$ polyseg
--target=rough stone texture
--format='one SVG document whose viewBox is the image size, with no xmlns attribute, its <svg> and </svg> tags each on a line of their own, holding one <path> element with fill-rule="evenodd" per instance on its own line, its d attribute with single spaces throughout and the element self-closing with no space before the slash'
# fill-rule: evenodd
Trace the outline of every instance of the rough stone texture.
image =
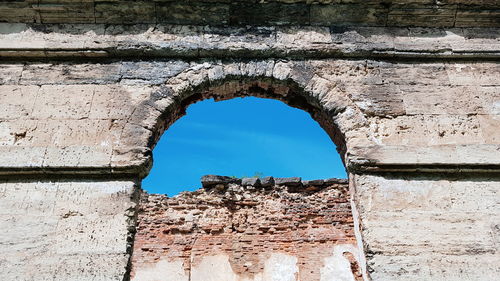
<svg viewBox="0 0 500 281">
<path fill-rule="evenodd" d="M 368 1 L 364 0 L 321 0 L 317 1 L 299 0 L 282 0 L 255 2 L 220 0 L 203 0 L 183 2 L 175 2 L 158 0 L 146 1 L 117 0 L 113 1 L 87 0 L 80 1 L 62 0 L 45 0 L 41 1 L 21 0 L 0 3 L 0 22 L 51 23 L 118 23 L 122 24 L 139 23 L 158 23 L 210 25 L 224 26 L 231 25 L 330 25 L 393 26 L 426 26 L 449 27 L 500 26 L 499 14 L 500 2 L 496 0 L 473 1 L 469 0 L 445 0 L 441 1 L 421 0 Z"/>
<path fill-rule="evenodd" d="M 363 238 L 370 242 L 365 249 L 365 253 L 368 258 L 368 266 L 372 280 L 401 280 L 404 275 L 404 280 L 496 280 L 500 273 L 499 231 L 500 203 L 498 176 L 492 177 L 463 176 L 457 177 L 416 175 L 405 179 L 392 176 L 355 175 L 352 180 L 356 193 L 355 198 L 360 216 Z"/>
<path fill-rule="evenodd" d="M 129 230 L 135 228 L 135 208 L 137 201 L 135 194 L 135 183 L 128 181 L 54 180 L 44 180 L 31 182 L 27 180 L 1 180 L 0 185 L 0 246 L 2 254 L 0 258 L 0 280 L 7 280 L 122 280 L 127 271 L 127 263 L 131 250 L 132 238 L 129 234 Z"/>
<path fill-rule="evenodd" d="M 497 63 L 485 62 L 466 63 L 456 62 L 411 63 L 345 59 L 296 61 L 270 60 L 245 62 L 231 61 L 194 62 L 174 61 L 149 65 L 151 72 L 158 73 L 150 80 L 144 76 L 140 79 L 123 78 L 123 72 L 129 77 L 141 76 L 142 61 L 113 62 L 97 64 L 56 62 L 52 63 L 30 63 L 23 66 L 18 80 L 9 78 L 0 88 L 0 102 L 7 105 L 0 124 L 1 168 L 16 167 L 49 168 L 53 166 L 108 169 L 128 169 L 131 174 L 150 160 L 148 152 L 165 128 L 179 118 L 190 103 L 207 98 L 226 99 L 239 96 L 253 96 L 275 98 L 310 112 L 331 137 L 345 156 L 346 164 L 351 171 L 372 170 L 416 169 L 415 165 L 431 168 L 437 165 L 446 170 L 455 169 L 458 164 L 468 169 L 489 170 L 500 165 L 497 127 L 500 121 L 498 105 L 500 68 Z M 155 78 L 159 76 L 169 77 L 160 85 Z M 163 65 L 177 64 L 175 72 Z M 18 65 L 10 63 L 8 69 L 15 69 Z"/>
<path fill-rule="evenodd" d="M 265 188 L 229 183 L 223 183 L 221 188 L 203 189 L 193 192 L 186 192 L 172 198 L 166 196 L 143 193 L 139 207 L 138 220 L 132 262 L 132 280 L 181 280 L 204 281 L 245 280 L 249 281 L 266 280 L 362 280 L 360 262 L 361 258 L 356 241 L 350 199 L 348 193 L 348 183 L 333 182 L 329 185 L 319 185 L 314 191 L 305 187 L 299 190 L 292 190 L 284 185 L 277 185 Z"/>
<path fill-rule="evenodd" d="M 293 26 L 288 27 L 272 26 L 219 27 L 207 26 L 185 26 L 158 24 L 122 25 L 88 24 L 40 24 L 0 23 L 0 57 L 29 59 L 38 58 L 67 58 L 72 59 L 79 58 L 92 59 L 133 57 L 141 59 L 150 58 L 186 58 L 193 59 L 206 58 L 233 59 L 293 58 L 301 60 L 323 58 L 386 59 L 400 58 L 429 60 L 438 58 L 457 59 L 455 58 L 494 59 L 500 55 L 500 40 L 497 28 L 431 28 L 357 27 L 353 26 L 339 27 Z M 183 70 L 182 65 L 154 60 L 142 62 L 140 67 L 135 66 L 137 78 L 149 77 L 160 83 L 166 78 Z M 162 67 L 170 72 L 150 72 L 149 68 Z"/>
<path fill-rule="evenodd" d="M 273 98 L 309 112 L 336 143 L 350 177 L 354 232 L 365 252 L 358 255 L 360 268 L 367 268 L 366 280 L 495 280 L 499 272 L 498 191 L 500 187 L 500 73 L 499 4 L 497 0 L 387 1 L 336 0 L 330 1 L 269 1 L 254 3 L 227 1 L 188 1 L 182 4 L 166 1 L 98 1 L 44 0 L 36 1 L 3 1 L 0 5 L 0 186 L 1 236 L 0 280 L 128 280 L 128 248 L 133 231 L 133 184 L 146 174 L 151 164 L 151 150 L 162 133 L 183 114 L 191 103 L 209 98 L 221 100 L 245 96 Z M 199 262 L 187 276 L 182 261 L 157 260 L 156 269 L 175 279 L 206 277 L 216 263 L 223 273 L 209 276 L 216 280 L 238 277 L 229 255 L 219 253 Z M 301 266 L 296 255 L 280 253 L 262 259 L 261 274 L 274 274 L 278 263 L 281 278 L 295 276 Z M 327 257 L 319 275 L 337 273 L 344 248 L 339 248 Z M 305 181 L 296 186 L 313 192 L 318 184 Z M 272 178 L 260 180 L 263 190 L 275 184 Z M 216 184 L 205 192 L 226 188 Z"/>
</svg>

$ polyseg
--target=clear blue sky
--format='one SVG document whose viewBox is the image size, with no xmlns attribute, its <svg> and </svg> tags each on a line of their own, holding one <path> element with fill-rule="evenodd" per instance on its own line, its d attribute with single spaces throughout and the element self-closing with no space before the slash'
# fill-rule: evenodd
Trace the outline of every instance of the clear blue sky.
<svg viewBox="0 0 500 281">
<path fill-rule="evenodd" d="M 217 102 L 207 100 L 191 105 L 187 110 L 187 114 L 175 122 L 163 135 L 153 151 L 153 167 L 148 177 L 143 180 L 142 187 L 150 193 L 162 193 L 171 196 L 187 190 L 192 191 L 201 187 L 200 176 L 208 174 L 214 174 L 241 177 L 253 176 L 257 173 L 264 176 L 285 177 L 299 176 L 305 179 L 313 179 L 337 177 L 346 178 L 346 173 L 335 146 L 326 133 L 305 111 L 290 107 L 280 101 L 249 97 Z"/>
</svg>

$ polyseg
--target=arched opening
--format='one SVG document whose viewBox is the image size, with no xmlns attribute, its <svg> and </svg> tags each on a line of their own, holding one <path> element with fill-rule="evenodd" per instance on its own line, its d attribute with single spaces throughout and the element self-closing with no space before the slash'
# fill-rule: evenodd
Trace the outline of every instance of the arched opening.
<svg viewBox="0 0 500 281">
<path fill-rule="evenodd" d="M 176 195 L 181 191 L 193 191 L 201 187 L 200 178 L 206 174 L 226 175 L 240 178 L 273 176 L 278 177 L 300 177 L 304 180 L 335 178 L 347 178 L 346 172 L 335 146 L 321 127 L 306 112 L 288 106 L 279 101 L 252 97 L 247 97 L 215 102 L 211 100 L 205 100 L 189 106 L 187 114 L 172 125 L 163 135 L 153 151 L 153 167 L 149 174 L 142 182 L 142 188 L 150 193 L 164 193 L 170 196 Z"/>
<path fill-rule="evenodd" d="M 307 182 L 292 178 L 252 181 L 236 178 L 215 176 L 205 179 L 202 189 L 170 198 L 158 195 L 147 195 L 142 198 L 139 210 L 138 227 L 132 259 L 132 280 L 154 280 L 155 276 L 174 276 L 170 280 L 268 280 L 276 274 L 284 274 L 288 280 L 327 280 L 333 276 L 345 275 L 348 280 L 362 280 L 362 260 L 355 233 L 347 180 L 322 180 Z M 294 82 L 266 78 L 252 79 L 241 78 L 207 82 L 173 93 L 170 88 L 163 88 L 155 94 L 163 99 L 170 99 L 162 111 L 150 140 L 150 147 L 155 145 L 164 131 L 185 114 L 188 106 L 196 102 L 212 98 L 217 101 L 249 96 L 279 100 L 291 106 L 308 112 L 321 126 L 335 144 L 344 161 L 345 147 L 344 138 L 336 126 L 332 117 L 340 112 L 325 110 L 316 98 L 303 92 Z"/>
</svg>

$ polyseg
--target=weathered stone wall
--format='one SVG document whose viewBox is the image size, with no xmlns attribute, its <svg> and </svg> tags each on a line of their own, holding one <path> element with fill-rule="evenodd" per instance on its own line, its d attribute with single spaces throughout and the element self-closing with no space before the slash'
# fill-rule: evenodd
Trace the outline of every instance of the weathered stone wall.
<svg viewBox="0 0 500 281">
<path fill-rule="evenodd" d="M 414 169 L 417 164 L 423 168 L 455 169 L 457 164 L 467 168 L 487 170 L 500 163 L 498 128 L 500 123 L 498 101 L 500 68 L 497 63 L 485 62 L 466 63 L 458 62 L 411 63 L 364 60 L 331 59 L 327 60 L 287 61 L 277 60 L 188 62 L 180 60 L 158 61 L 126 61 L 103 63 L 74 63 L 60 62 L 17 64 L 4 64 L 5 69 L 10 69 L 1 88 L 1 103 L 5 104 L 0 129 L 3 156 L 1 166 L 31 168 L 72 167 L 120 170 L 142 165 L 149 160 L 149 151 L 165 128 L 182 115 L 184 110 L 190 103 L 212 97 L 223 99 L 248 95 L 279 99 L 289 104 L 309 111 L 330 135 L 342 151 L 350 150 L 345 159 L 349 169 L 370 170 Z"/>
<path fill-rule="evenodd" d="M 419 175 L 357 175 L 352 177 L 352 184 L 356 190 L 356 199 L 363 231 L 363 239 L 368 242 L 365 251 L 372 280 L 496 280 L 500 273 L 499 261 L 500 215 L 499 176 L 433 174 L 429 175 Z"/>
<path fill-rule="evenodd" d="M 233 25 L 319 25 L 326 26 L 333 25 L 408 26 L 460 27 L 467 26 L 499 26 L 499 0 L 438 0 L 317 0 L 313 1 L 305 0 L 238 1 L 222 0 L 200 0 L 181 2 L 158 0 L 148 1 L 116 0 L 112 1 L 96 0 L 39 0 L 3 1 L 0 5 L 0 18 L 1 22 L 54 23 L 106 23 L 111 24 L 152 23 L 175 24 L 216 25 L 222 26 Z"/>
<path fill-rule="evenodd" d="M 259 280 L 362 280 L 360 262 L 363 258 L 356 241 L 347 181 L 335 179 L 300 182 L 300 178 L 236 179 L 218 176 L 205 176 L 202 180 L 205 188 L 192 192 L 186 192 L 172 198 L 166 196 L 143 193 L 139 206 L 137 228 L 132 259 L 132 280 L 192 281 Z"/>
<path fill-rule="evenodd" d="M 16 180 L 0 180 L 0 244 L 1 251 L 0 264 L 0 279 L 12 281 L 31 280 L 122 280 L 126 274 L 129 256 L 133 242 L 128 229 L 135 228 L 135 208 L 138 196 L 135 191 L 135 183 L 129 180 L 121 180 L 103 181 L 99 180 L 51 179 L 22 179 Z"/>
<path fill-rule="evenodd" d="M 147 172 L 151 162 L 151 150 L 164 130 L 182 115 L 189 104 L 207 98 L 226 99 L 241 96 L 253 96 L 277 99 L 311 113 L 337 145 L 350 175 L 354 227 L 358 242 L 364 246 L 367 273 L 372 280 L 494 280 L 498 273 L 499 247 L 500 129 L 500 44 L 496 1 L 476 1 L 479 6 L 467 5 L 468 1 L 417 1 L 430 9 L 405 7 L 401 21 L 416 20 L 400 27 L 387 21 L 383 24 L 347 20 L 335 24 L 337 12 L 320 26 L 267 26 L 203 26 L 152 24 L 127 25 L 105 24 L 42 24 L 48 20 L 76 22 L 87 16 L 65 6 L 86 4 L 64 1 L 48 6 L 40 1 L 32 4 L 25 2 L 3 2 L 0 6 L 0 21 L 14 22 L 0 24 L 0 132 L 0 204 L 1 250 L 0 280 L 127 280 L 131 240 L 134 230 L 137 183 Z M 89 2 L 91 23 L 97 22 L 95 10 L 101 3 Z M 349 6 L 333 5 L 316 5 L 328 10 Z M 267 24 L 275 21 L 256 17 L 255 21 Z M 55 16 L 44 14 L 50 6 Z M 110 11 L 120 5 L 108 3 Z M 264 6 L 256 5 L 254 16 Z M 464 21 L 464 15 L 471 15 L 470 21 Z M 27 17 L 17 17 L 25 11 Z"/>
</svg>

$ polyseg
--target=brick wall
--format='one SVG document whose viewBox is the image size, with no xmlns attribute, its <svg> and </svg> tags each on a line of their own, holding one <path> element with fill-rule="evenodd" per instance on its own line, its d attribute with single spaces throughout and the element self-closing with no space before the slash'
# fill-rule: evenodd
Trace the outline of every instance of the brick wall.
<svg viewBox="0 0 500 281">
<path fill-rule="evenodd" d="M 360 271 L 350 202 L 347 181 L 338 179 L 311 181 L 302 181 L 298 178 L 277 179 L 267 178 L 261 180 L 249 179 L 242 180 L 216 176 L 206 176 L 201 180 L 205 188 L 192 192 L 185 192 L 171 199 L 164 195 L 143 193 L 139 208 L 138 220 L 132 262 L 132 280 L 213 280 L 236 280 L 325 280 L 329 274 L 339 276 L 348 273 L 348 279 L 337 280 L 362 280 Z M 181 272 L 175 278 L 168 276 L 174 272 Z M 286 261 L 286 266 L 278 266 Z"/>
</svg>

